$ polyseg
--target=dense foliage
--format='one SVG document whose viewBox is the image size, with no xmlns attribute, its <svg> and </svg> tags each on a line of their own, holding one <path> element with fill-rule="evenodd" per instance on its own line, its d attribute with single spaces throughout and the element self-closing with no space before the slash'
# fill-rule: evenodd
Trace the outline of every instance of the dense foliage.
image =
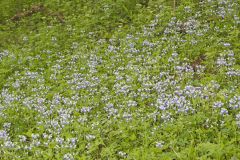
<svg viewBox="0 0 240 160">
<path fill-rule="evenodd" d="M 171 1 L 165 0 L 57 0 L 46 1 L 24 0 L 19 1 L 7 0 L 2 0 L 0 14 L 0 159 L 62 159 L 66 160 L 79 159 L 217 159 L 240 159 L 240 31 L 240 0 L 234 0 L 175 0 Z"/>
</svg>

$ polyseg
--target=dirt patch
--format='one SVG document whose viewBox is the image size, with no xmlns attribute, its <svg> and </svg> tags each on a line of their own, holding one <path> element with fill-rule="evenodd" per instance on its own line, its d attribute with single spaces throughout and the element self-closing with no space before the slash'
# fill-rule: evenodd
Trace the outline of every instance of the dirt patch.
<svg viewBox="0 0 240 160">
<path fill-rule="evenodd" d="M 64 23 L 65 22 L 64 17 L 64 15 L 60 12 L 54 12 L 49 9 L 42 4 L 37 4 L 32 6 L 27 10 L 20 12 L 13 16 L 10 20 L 15 21 L 13 22 L 18 21 L 19 21 L 24 18 L 32 16 L 32 15 L 37 13 L 41 13 L 47 16 L 55 17 L 60 23 Z"/>
</svg>

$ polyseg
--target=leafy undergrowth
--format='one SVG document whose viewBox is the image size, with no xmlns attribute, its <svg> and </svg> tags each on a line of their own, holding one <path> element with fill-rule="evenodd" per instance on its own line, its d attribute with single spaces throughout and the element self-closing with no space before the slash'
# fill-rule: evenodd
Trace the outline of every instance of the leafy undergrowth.
<svg viewBox="0 0 240 160">
<path fill-rule="evenodd" d="M 8 7 L 1 11 L 3 15 L 0 20 L 0 126 L 0 159 L 62 159 L 66 160 L 79 159 L 229 159 L 240 159 L 240 30 L 240 1 L 225 0 L 217 1 L 208 0 L 176 2 L 175 5 L 167 1 L 122 0 L 117 1 L 107 0 L 93 1 L 82 1 L 63 1 L 59 3 L 52 1 L 44 1 L 40 4 L 33 1 L 24 2 L 14 10 L 15 3 L 10 1 L 0 2 Z"/>
</svg>

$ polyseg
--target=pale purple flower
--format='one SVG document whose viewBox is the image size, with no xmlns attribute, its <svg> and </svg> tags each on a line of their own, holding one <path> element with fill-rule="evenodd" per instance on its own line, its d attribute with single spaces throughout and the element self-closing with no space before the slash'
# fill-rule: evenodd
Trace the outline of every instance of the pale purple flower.
<svg viewBox="0 0 240 160">
<path fill-rule="evenodd" d="M 223 115 L 228 115 L 228 110 L 224 108 L 221 108 L 220 114 Z"/>
</svg>

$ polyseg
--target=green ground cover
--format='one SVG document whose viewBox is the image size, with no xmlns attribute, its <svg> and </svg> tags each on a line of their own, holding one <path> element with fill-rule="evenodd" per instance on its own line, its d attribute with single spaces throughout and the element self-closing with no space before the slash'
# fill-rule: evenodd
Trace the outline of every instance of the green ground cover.
<svg viewBox="0 0 240 160">
<path fill-rule="evenodd" d="M 79 159 L 165 159 L 216 159 L 221 160 L 230 159 L 235 160 L 240 159 L 240 28 L 240 0 L 234 0 L 187 0 L 183 1 L 151 0 L 53 0 L 49 1 L 23 0 L 1 0 L 0 5 L 0 159 L 62 159 L 66 160 Z"/>
</svg>

